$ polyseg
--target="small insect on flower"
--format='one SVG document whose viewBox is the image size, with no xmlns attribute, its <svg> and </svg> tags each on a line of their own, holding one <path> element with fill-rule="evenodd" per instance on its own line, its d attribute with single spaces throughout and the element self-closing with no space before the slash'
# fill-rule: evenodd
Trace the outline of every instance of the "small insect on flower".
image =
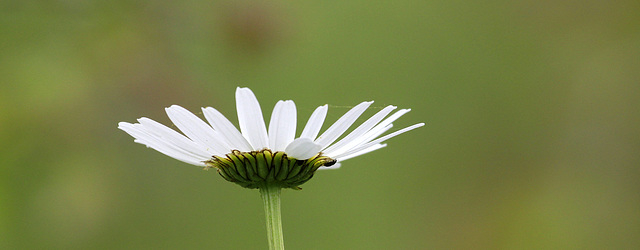
<svg viewBox="0 0 640 250">
<path fill-rule="evenodd" d="M 207 169 L 216 168 L 219 174 L 225 179 L 247 188 L 258 188 L 266 183 L 284 188 L 298 189 L 300 185 L 312 178 L 317 169 L 338 169 L 342 161 L 371 152 L 386 146 L 383 142 L 402 133 L 424 126 L 424 123 L 419 123 L 383 136 L 380 136 L 393 127 L 392 122 L 411 110 L 402 109 L 388 116 L 397 107 L 389 105 L 383 108 L 341 139 L 337 140 L 343 135 L 373 102 L 363 102 L 353 107 L 318 137 L 328 110 L 328 105 L 318 107 L 311 115 L 300 135 L 296 137 L 297 114 L 294 102 L 290 100 L 277 102 L 272 113 L 268 128 L 265 124 L 257 98 L 249 88 L 236 88 L 236 104 L 240 131 L 225 116 L 212 107 L 201 108 L 206 122 L 177 104 L 165 109 L 170 119 L 183 134 L 148 118 L 142 117 L 135 123 L 120 122 L 118 127 L 135 138 L 135 142 L 143 144 L 175 159 Z"/>
</svg>

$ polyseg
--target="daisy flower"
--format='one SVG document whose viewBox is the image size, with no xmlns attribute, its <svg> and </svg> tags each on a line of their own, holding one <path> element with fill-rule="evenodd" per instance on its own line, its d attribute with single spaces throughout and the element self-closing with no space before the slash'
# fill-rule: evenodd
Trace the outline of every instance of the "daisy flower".
<svg viewBox="0 0 640 250">
<path fill-rule="evenodd" d="M 386 132 L 393 127 L 392 122 L 411 110 L 402 109 L 389 116 L 396 107 L 391 105 L 384 108 L 347 134 L 343 136 L 354 123 L 373 102 L 362 102 L 351 109 L 320 135 L 320 132 L 328 110 L 328 105 L 318 107 L 311 115 L 300 135 L 296 138 L 297 117 L 295 103 L 290 100 L 277 102 L 272 113 L 268 129 L 265 124 L 260 106 L 253 92 L 247 88 L 236 88 L 236 102 L 240 131 L 227 118 L 214 108 L 201 108 L 206 122 L 182 107 L 174 105 L 166 109 L 166 113 L 181 133 L 148 118 L 140 118 L 137 123 L 120 122 L 118 128 L 135 137 L 135 142 L 143 144 L 173 158 L 193 165 L 216 169 L 223 178 L 247 188 L 258 188 L 263 201 L 266 219 L 269 244 L 269 249 L 284 249 L 280 204 L 281 188 L 296 188 L 312 178 L 317 169 L 339 168 L 341 162 L 387 146 L 382 142 L 403 133 L 425 125 L 419 123 L 382 136 Z"/>
<path fill-rule="evenodd" d="M 236 105 L 240 131 L 228 119 L 217 110 L 211 107 L 201 108 L 206 122 L 181 106 L 176 105 L 166 108 L 166 113 L 182 134 L 147 117 L 140 118 L 137 123 L 120 122 L 118 128 L 135 138 L 135 142 L 143 144 L 173 158 L 190 164 L 207 168 L 216 168 L 223 178 L 247 188 L 258 188 L 265 182 L 274 182 L 285 188 L 294 188 L 310 179 L 316 170 L 338 168 L 343 161 L 368 153 L 386 146 L 383 142 L 391 138 L 424 125 L 419 123 L 383 136 L 380 136 L 393 127 L 392 122 L 411 110 L 402 109 L 388 116 L 397 107 L 389 105 L 372 116 L 339 140 L 354 123 L 373 102 L 363 102 L 352 108 L 321 134 L 319 134 L 328 110 L 328 105 L 318 107 L 311 115 L 300 135 L 296 138 L 297 117 L 295 104 L 292 100 L 278 101 L 274 107 L 268 127 L 265 124 L 259 102 L 251 90 L 247 88 L 236 88 Z"/>
</svg>

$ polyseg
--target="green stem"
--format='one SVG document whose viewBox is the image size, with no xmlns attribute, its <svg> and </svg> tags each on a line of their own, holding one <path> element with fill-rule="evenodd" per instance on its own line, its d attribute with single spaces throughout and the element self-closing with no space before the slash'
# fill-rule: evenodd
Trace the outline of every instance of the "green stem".
<svg viewBox="0 0 640 250">
<path fill-rule="evenodd" d="M 281 187 L 277 185 L 272 185 L 266 184 L 260 188 L 260 193 L 263 201 L 265 212 L 267 229 L 269 245 L 269 250 L 284 250 L 284 245 L 282 229 L 280 202 Z"/>
</svg>

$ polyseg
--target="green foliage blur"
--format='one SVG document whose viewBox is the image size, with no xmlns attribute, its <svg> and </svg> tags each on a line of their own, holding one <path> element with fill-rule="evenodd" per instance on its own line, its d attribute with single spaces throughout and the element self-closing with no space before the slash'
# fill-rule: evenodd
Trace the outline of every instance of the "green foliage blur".
<svg viewBox="0 0 640 250">
<path fill-rule="evenodd" d="M 235 122 L 235 87 L 248 86 L 256 93 L 267 119 L 277 99 L 295 100 L 301 127 L 317 105 L 330 104 L 328 124 L 361 101 L 376 100 L 368 115 L 389 104 L 414 110 L 395 123 L 397 129 L 423 121 L 427 126 L 390 140 L 387 148 L 345 162 L 340 170 L 320 172 L 299 191 L 283 191 L 283 220 L 286 246 L 290 249 L 632 249 L 640 247 L 640 2 L 632 0 L 610 1 L 370 1 L 362 0 L 340 1 L 139 1 L 131 0 L 99 1 L 62 0 L 58 1 L 0 1 L 0 249 L 266 249 L 267 240 L 260 194 L 227 182 L 215 173 L 179 162 L 133 142 L 133 138 L 116 128 L 119 121 L 133 122 L 143 116 L 171 126 L 163 108 L 176 103 L 198 114 L 200 107 L 214 106 Z"/>
</svg>

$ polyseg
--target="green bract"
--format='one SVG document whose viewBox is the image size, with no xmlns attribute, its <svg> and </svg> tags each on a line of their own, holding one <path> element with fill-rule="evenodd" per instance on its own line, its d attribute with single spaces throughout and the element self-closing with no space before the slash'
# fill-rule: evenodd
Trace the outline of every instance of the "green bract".
<svg viewBox="0 0 640 250">
<path fill-rule="evenodd" d="M 268 149 L 265 149 L 260 151 L 242 152 L 238 150 L 234 150 L 225 157 L 213 156 L 212 160 L 204 161 L 208 168 L 216 168 L 219 174 L 226 180 L 237 184 L 243 187 L 253 189 L 262 187 L 266 185 L 276 185 L 283 188 L 302 189 L 298 186 L 311 179 L 318 168 L 324 166 L 330 166 L 336 163 L 334 159 L 318 154 L 306 160 L 299 160 L 289 157 L 283 151 L 273 152 Z"/>
</svg>

